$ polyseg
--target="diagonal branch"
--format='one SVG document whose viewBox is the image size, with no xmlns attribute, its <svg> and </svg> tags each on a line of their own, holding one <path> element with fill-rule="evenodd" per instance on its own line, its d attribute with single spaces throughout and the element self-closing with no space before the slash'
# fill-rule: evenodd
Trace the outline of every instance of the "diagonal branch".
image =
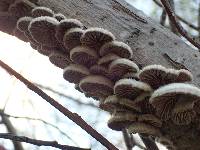
<svg viewBox="0 0 200 150">
<path fill-rule="evenodd" d="M 64 150 L 89 150 L 91 149 L 87 149 L 75 147 L 66 145 L 62 145 L 55 141 L 49 141 L 37 140 L 33 139 L 23 136 L 18 136 L 8 133 L 0 133 L 0 138 L 14 140 L 12 141 L 24 142 L 38 146 L 48 146 L 61 149 Z"/>
<path fill-rule="evenodd" d="M 177 22 L 176 16 L 171 7 L 168 1 L 164 0 L 161 0 L 162 3 L 166 11 L 171 22 L 171 24 L 172 22 L 180 34 L 184 37 L 192 44 L 199 49 L 200 49 L 200 44 L 197 42 L 193 40 L 193 39 L 186 31 L 178 21 Z"/>
<path fill-rule="evenodd" d="M 70 111 L 66 108 L 60 104 L 55 100 L 44 92 L 39 88 L 25 78 L 10 67 L 2 61 L 0 59 L 0 66 L 5 69 L 8 73 L 14 76 L 23 83 L 31 90 L 37 94 L 49 103 L 55 108 L 58 110 L 67 117 L 78 125 L 84 130 L 98 141 L 108 149 L 117 150 L 119 149 L 117 148 L 104 137 L 88 124 L 77 114 Z"/>
</svg>

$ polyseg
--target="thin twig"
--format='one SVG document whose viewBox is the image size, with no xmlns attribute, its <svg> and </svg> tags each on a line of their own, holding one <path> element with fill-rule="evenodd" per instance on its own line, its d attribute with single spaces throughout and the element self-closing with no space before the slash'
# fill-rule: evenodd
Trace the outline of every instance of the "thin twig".
<svg viewBox="0 0 200 150">
<path fill-rule="evenodd" d="M 166 13 L 165 9 L 163 9 L 160 19 L 160 24 L 163 26 L 165 26 L 166 17 Z"/>
<path fill-rule="evenodd" d="M 110 149 L 114 150 L 118 150 L 118 148 L 117 148 L 111 143 L 103 136 L 99 133 L 82 119 L 78 114 L 74 113 L 73 113 L 66 108 L 60 104 L 55 100 L 44 92 L 39 88 L 25 78 L 10 67 L 2 61 L 0 59 L 0 66 L 6 70 L 9 74 L 13 75 L 23 83 L 31 90 L 37 94 L 49 103 L 55 108 L 58 110 L 67 117 L 78 125 L 84 130 L 98 141 L 107 148 Z"/>
<path fill-rule="evenodd" d="M 132 145 L 134 144 L 130 141 L 130 137 L 126 129 L 125 128 L 122 132 L 124 139 L 125 144 L 127 148 L 127 150 L 132 150 L 132 148 L 136 145 Z"/>
<path fill-rule="evenodd" d="M 172 32 L 178 35 L 179 34 L 177 30 L 175 25 L 170 21 L 172 20 L 168 21 L 170 22 L 170 27 Z M 169 0 L 169 4 L 173 12 L 175 13 L 175 7 L 174 0 Z"/>
<path fill-rule="evenodd" d="M 0 133 L 0 138 L 7 139 L 9 139 L 15 141 L 23 142 L 31 144 L 38 146 L 48 146 L 61 149 L 64 150 L 89 150 L 91 149 L 80 148 L 72 146 L 64 145 L 59 144 L 57 141 L 48 141 L 38 140 L 32 139 L 28 137 L 22 136 L 18 136 L 8 133 Z"/>
<path fill-rule="evenodd" d="M 179 33 L 184 37 L 192 44 L 199 49 L 200 49 L 200 44 L 193 40 L 193 39 L 186 31 L 178 21 L 177 21 L 175 13 L 173 11 L 170 6 L 169 2 L 165 0 L 161 0 L 162 3 L 167 13 L 170 20 L 175 26 Z"/>
<path fill-rule="evenodd" d="M 155 142 L 148 138 L 143 136 L 144 135 L 140 134 L 140 137 L 145 145 L 147 149 L 148 150 L 159 150 L 159 149 L 156 144 Z"/>
</svg>

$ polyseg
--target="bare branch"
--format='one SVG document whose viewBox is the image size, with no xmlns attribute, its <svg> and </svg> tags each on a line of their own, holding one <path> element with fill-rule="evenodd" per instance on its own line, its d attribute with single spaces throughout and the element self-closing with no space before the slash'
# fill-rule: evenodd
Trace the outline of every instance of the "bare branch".
<svg viewBox="0 0 200 150">
<path fill-rule="evenodd" d="M 8 133 L 0 133 L 0 138 L 7 139 L 9 139 L 15 141 L 23 142 L 31 144 L 38 146 L 48 146 L 58 148 L 64 150 L 89 150 L 91 149 L 87 149 L 75 147 L 66 145 L 62 145 L 60 144 L 56 141 L 49 141 L 37 140 L 33 139 L 23 136 L 18 136 Z"/>
<path fill-rule="evenodd" d="M 163 9 L 160 19 L 160 23 L 163 27 L 165 25 L 166 17 L 166 11 Z"/>
<path fill-rule="evenodd" d="M 88 124 L 77 114 L 75 113 L 73 113 L 66 108 L 64 107 L 51 97 L 44 92 L 39 88 L 33 84 L 25 78 L 10 67 L 2 61 L 0 59 L 0 66 L 5 69 L 8 73 L 13 75 L 23 83 L 31 90 L 37 94 L 49 103 L 55 108 L 58 110 L 67 117 L 78 125 L 84 130 L 98 141 L 107 148 L 110 149 L 114 150 L 118 150 L 118 148 L 117 148 L 104 137 Z"/>
</svg>

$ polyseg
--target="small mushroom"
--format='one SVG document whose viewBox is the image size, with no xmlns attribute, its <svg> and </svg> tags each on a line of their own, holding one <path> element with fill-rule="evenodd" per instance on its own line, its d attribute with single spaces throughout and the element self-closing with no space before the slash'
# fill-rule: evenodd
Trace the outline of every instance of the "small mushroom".
<svg viewBox="0 0 200 150">
<path fill-rule="evenodd" d="M 43 55 L 48 56 L 53 52 L 58 50 L 58 48 L 56 47 L 49 47 L 44 45 L 40 45 L 40 47 L 39 45 L 37 49 L 39 53 Z"/>
<path fill-rule="evenodd" d="M 36 7 L 33 9 L 32 10 L 32 17 L 37 18 L 37 17 L 46 16 L 53 17 L 54 13 L 51 9 L 46 7 L 43 7 L 39 6 L 41 7 Z"/>
<path fill-rule="evenodd" d="M 192 76 L 191 72 L 188 72 L 190 71 L 183 69 L 178 70 L 179 73 L 177 79 L 176 78 L 177 82 L 188 82 L 193 80 L 193 76 Z"/>
<path fill-rule="evenodd" d="M 15 0 L 15 2 L 9 6 L 9 10 L 8 10 L 10 13 L 18 18 L 26 16 L 31 16 L 31 10 L 35 8 L 36 6 L 36 5 L 28 0 Z"/>
<path fill-rule="evenodd" d="M 161 120 L 165 121 L 171 118 L 172 116 L 172 111 L 177 101 L 186 101 L 195 102 L 200 100 L 200 89 L 194 86 L 188 84 L 180 83 L 172 83 L 159 88 L 160 89 L 155 90 L 151 97 L 150 97 L 149 101 L 153 106 L 156 110 L 156 114 L 161 118 Z"/>
<path fill-rule="evenodd" d="M 63 19 L 65 20 L 61 20 L 59 24 L 58 24 L 56 28 L 56 32 L 55 37 L 56 37 L 58 41 L 62 43 L 63 42 L 63 38 L 65 34 L 69 29 L 74 28 L 83 28 L 83 24 L 79 21 L 75 19 Z"/>
<path fill-rule="evenodd" d="M 194 101 L 188 100 L 184 100 L 180 99 L 175 105 L 172 111 L 172 119 L 175 124 L 180 125 L 187 125 L 191 123 L 194 119 L 196 117 L 196 113 L 194 109 Z"/>
<path fill-rule="evenodd" d="M 111 62 L 117 59 L 122 58 L 120 57 L 115 54 L 110 53 L 102 57 L 98 60 L 98 64 L 103 66 L 108 67 Z"/>
<path fill-rule="evenodd" d="M 138 115 L 136 114 L 134 114 L 130 112 L 120 112 L 116 111 L 113 113 L 112 114 L 109 120 L 108 121 L 108 127 L 112 129 L 112 130 L 121 131 L 128 126 L 134 122 L 138 120 L 137 119 Z"/>
<path fill-rule="evenodd" d="M 110 79 L 111 75 L 109 73 L 108 69 L 103 66 L 98 65 L 94 65 L 90 67 L 90 70 L 91 74 L 97 75 L 101 75 L 106 77 Z"/>
<path fill-rule="evenodd" d="M 162 126 L 162 121 L 158 118 L 155 116 L 151 114 L 142 114 L 138 116 L 138 122 L 142 122 L 146 124 L 148 124 L 157 128 L 161 128 Z"/>
<path fill-rule="evenodd" d="M 106 97 L 113 94 L 113 85 L 112 81 L 111 81 L 105 77 L 98 75 L 91 75 L 86 77 L 80 81 L 79 86 L 83 92 L 94 95 L 98 97 Z"/>
<path fill-rule="evenodd" d="M 81 65 L 75 64 L 71 64 L 65 68 L 63 72 L 63 78 L 68 81 L 72 83 L 78 84 L 81 80 L 82 79 L 90 74 L 88 69 L 85 67 Z M 81 89 L 80 85 L 79 88 Z"/>
<path fill-rule="evenodd" d="M 29 17 L 25 16 L 27 17 L 22 17 L 19 19 L 18 19 L 17 23 L 17 27 L 20 31 L 24 32 L 28 32 L 28 27 L 33 18 L 31 17 Z"/>
<path fill-rule="evenodd" d="M 100 28 L 90 28 L 86 30 L 85 31 L 81 38 L 81 43 L 86 46 L 87 46 L 96 50 L 99 50 L 101 46 L 108 42 L 113 41 L 115 39 L 114 35 L 110 32 L 104 29 Z"/>
<path fill-rule="evenodd" d="M 70 59 L 75 63 L 83 65 L 87 67 L 89 67 L 93 65 L 97 62 L 98 58 L 98 56 L 96 52 L 97 51 L 95 51 L 90 48 L 81 46 L 78 46 L 74 48 L 70 51 Z"/>
<path fill-rule="evenodd" d="M 127 128 L 129 133 L 134 133 L 132 134 L 138 133 L 145 134 L 157 137 L 161 136 L 161 133 L 159 129 L 151 125 L 145 123 L 139 122 L 136 122 L 132 123 L 132 124 L 127 127 L 129 128 Z"/>
<path fill-rule="evenodd" d="M 128 59 L 132 58 L 133 54 L 133 53 L 130 47 L 126 44 L 122 42 L 116 41 L 110 41 L 112 42 L 105 43 L 101 48 L 99 52 L 100 54 L 100 56 L 104 56 L 110 53 L 116 54 L 117 55 L 123 58 L 127 58 Z"/>
<path fill-rule="evenodd" d="M 43 45 L 54 47 L 55 47 L 59 44 L 58 43 L 55 37 L 55 28 L 58 23 L 59 23 L 55 18 L 46 16 L 41 16 L 43 17 L 34 18 L 30 23 L 28 27 L 28 29 L 30 32 L 33 38 L 39 43 Z"/>
<path fill-rule="evenodd" d="M 69 56 L 67 54 L 57 51 L 52 52 L 49 56 L 49 58 L 50 62 L 59 68 L 63 69 L 68 66 L 71 62 Z"/>
<path fill-rule="evenodd" d="M 21 31 L 17 28 L 15 28 L 13 32 L 13 35 L 21 40 L 25 42 L 28 42 L 28 38 L 25 36 L 24 32 Z"/>
<path fill-rule="evenodd" d="M 66 19 L 66 18 L 63 14 L 59 13 L 55 14 L 52 16 L 55 18 L 60 22 L 62 20 Z"/>
<path fill-rule="evenodd" d="M 121 79 L 115 83 L 114 88 L 114 92 L 117 96 L 130 99 L 134 99 L 140 95 L 145 92 L 150 92 L 152 91 L 151 87 L 147 84 L 139 81 L 137 81 L 133 79 Z"/>
<path fill-rule="evenodd" d="M 137 73 L 129 72 L 125 74 L 121 77 L 124 79 L 136 79 L 134 80 L 139 81 L 139 74 Z"/>
<path fill-rule="evenodd" d="M 82 35 L 84 31 L 83 29 L 79 28 L 71 28 L 73 29 L 69 29 L 65 34 L 63 39 L 63 43 L 66 48 L 70 50 L 76 47 L 77 46 L 81 45 L 80 38 Z"/>
<path fill-rule="evenodd" d="M 135 63 L 130 60 L 123 58 L 119 58 L 121 59 L 117 59 L 112 62 L 109 66 L 109 71 L 117 81 L 118 79 L 123 78 L 121 77 L 129 72 L 135 73 L 139 72 L 139 68 Z"/>
</svg>

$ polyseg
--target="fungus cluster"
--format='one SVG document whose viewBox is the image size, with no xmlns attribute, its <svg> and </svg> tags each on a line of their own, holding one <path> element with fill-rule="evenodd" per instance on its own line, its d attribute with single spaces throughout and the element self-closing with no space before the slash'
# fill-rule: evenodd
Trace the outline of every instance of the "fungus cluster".
<svg viewBox="0 0 200 150">
<path fill-rule="evenodd" d="M 99 107 L 111 114 L 108 125 L 111 129 L 120 131 L 127 127 L 129 133 L 140 133 L 144 136 L 149 136 L 154 139 L 163 144 L 170 149 L 177 149 L 167 132 L 169 131 L 163 131 L 162 127 L 166 124 L 179 125 L 188 125 L 199 120 L 200 108 L 200 89 L 190 84 L 186 83 L 192 80 L 192 76 L 189 71 L 182 69 L 178 70 L 166 68 L 159 65 L 150 65 L 145 67 L 140 70 L 136 63 L 132 61 L 134 50 L 124 43 L 116 40 L 115 36 L 110 32 L 101 28 L 90 28 L 86 29 L 82 23 L 75 19 L 69 19 L 62 14 L 53 12 L 50 8 L 38 7 L 34 1 L 22 0 L 13 1 L 9 0 L 10 4 L 6 1 L 0 2 L 0 11 L 8 11 L 15 14 L 18 19 L 16 26 L 13 30 L 16 36 L 25 41 L 30 42 L 30 45 L 41 54 L 47 56 L 51 63 L 63 70 L 63 78 L 68 81 L 75 84 L 75 88 L 86 95 L 99 101 Z"/>
</svg>

